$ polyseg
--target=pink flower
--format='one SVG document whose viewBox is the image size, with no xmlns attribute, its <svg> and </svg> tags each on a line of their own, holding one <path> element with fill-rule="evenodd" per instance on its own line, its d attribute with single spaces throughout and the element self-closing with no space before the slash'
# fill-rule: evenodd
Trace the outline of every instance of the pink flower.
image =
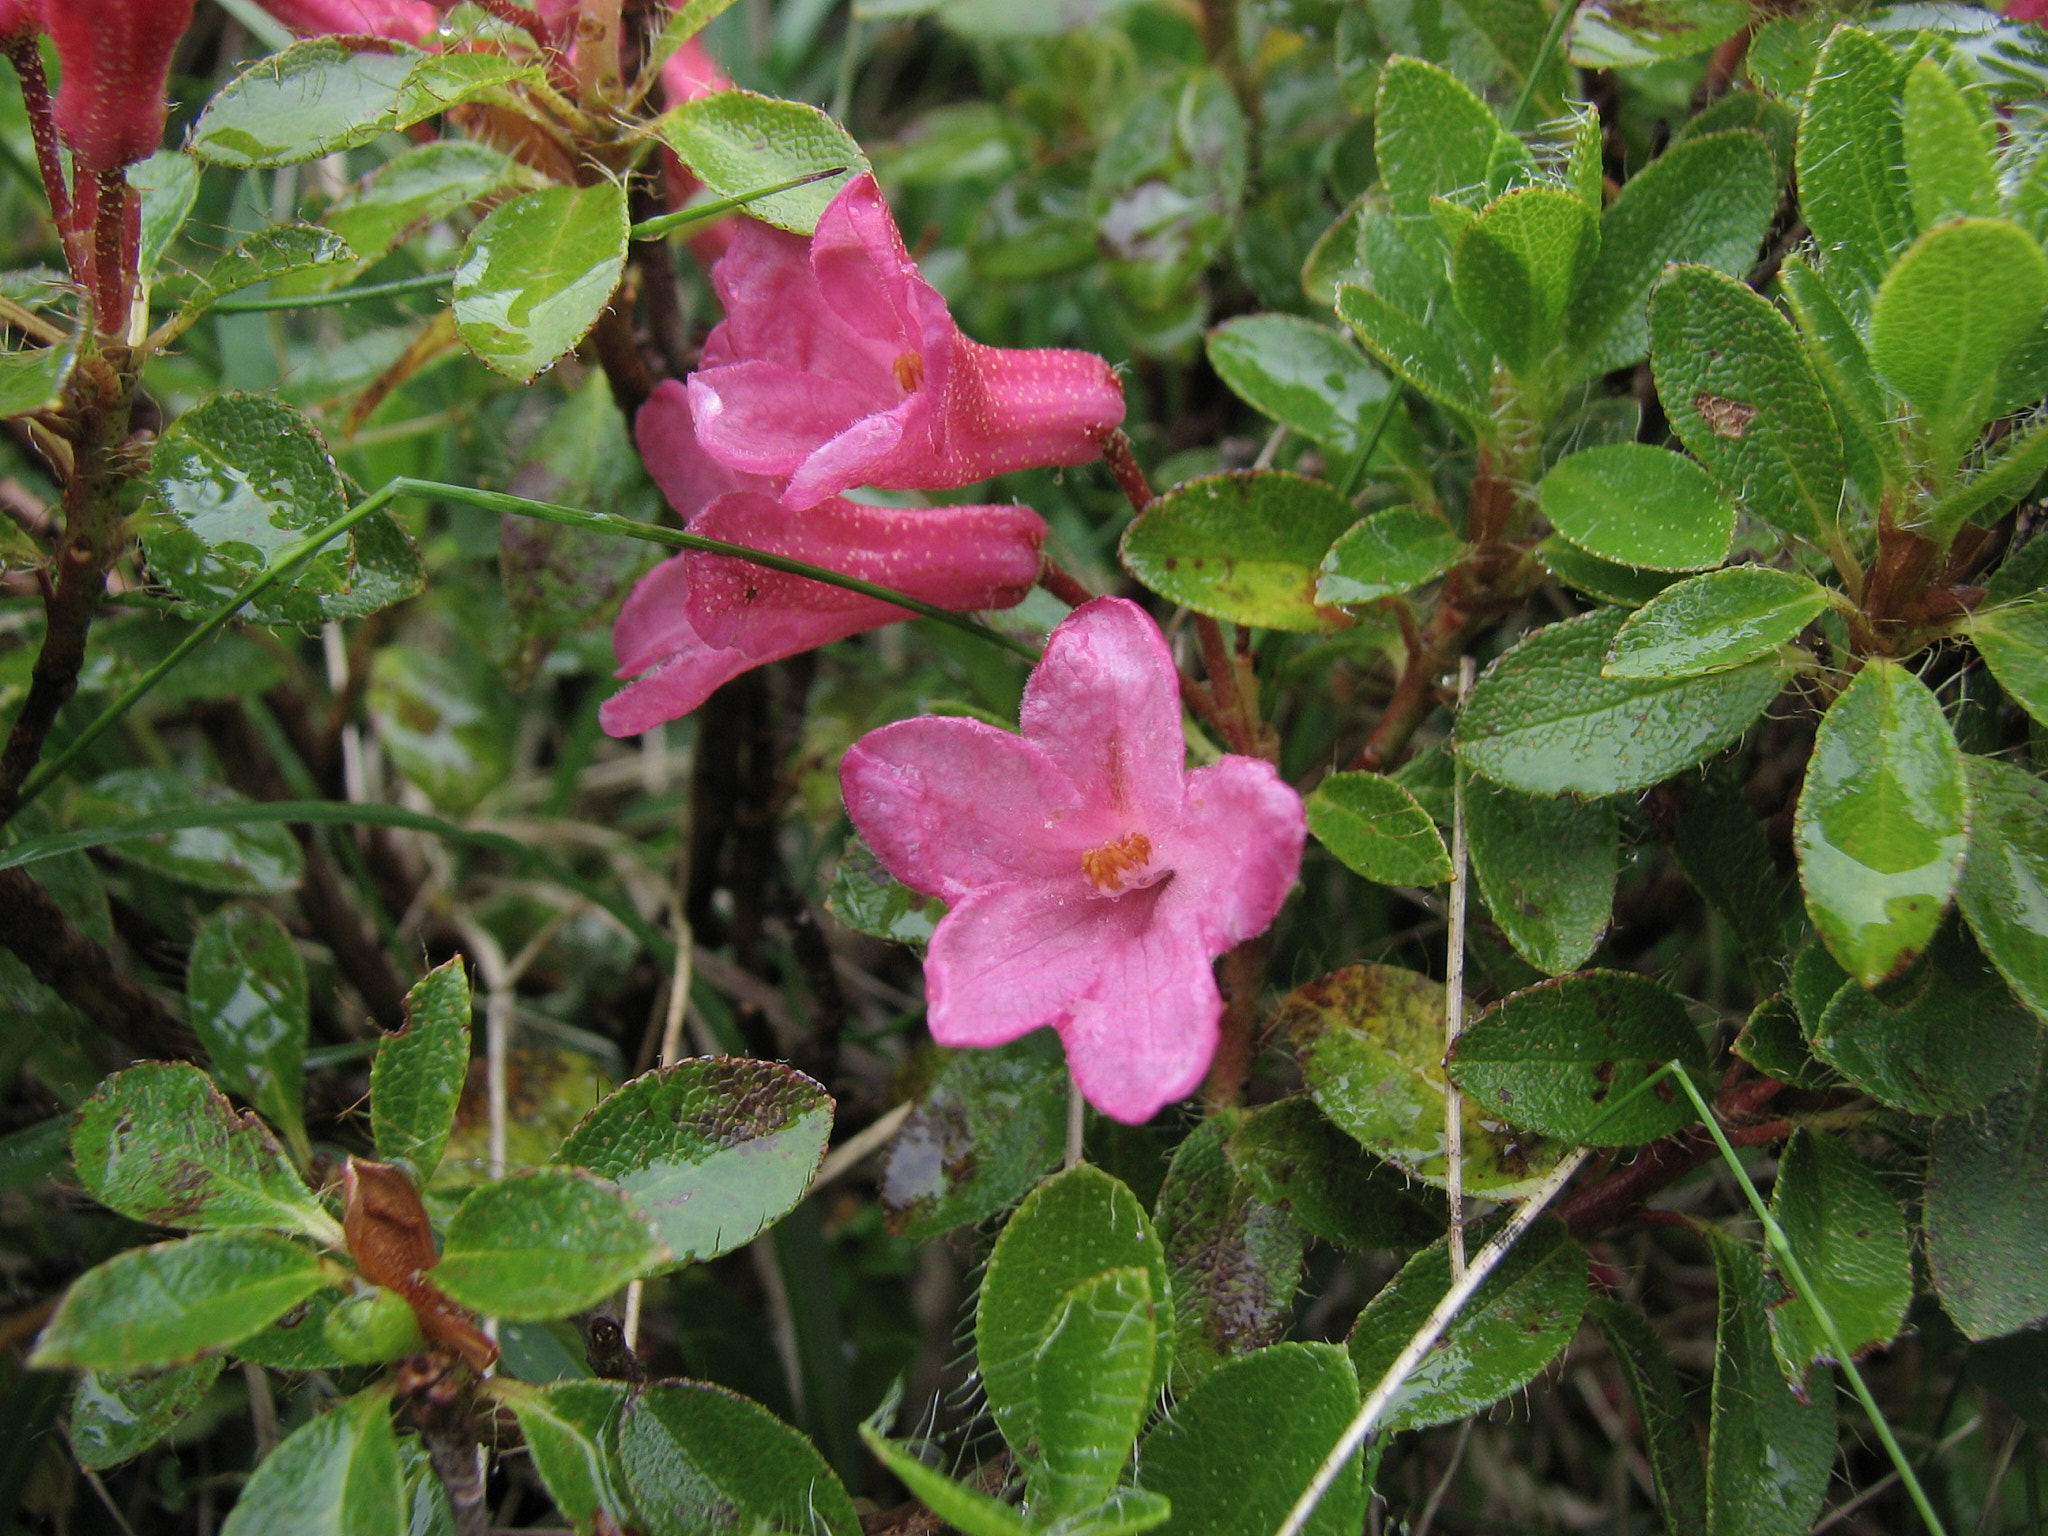
<svg viewBox="0 0 2048 1536">
<path fill-rule="evenodd" d="M 993 1047 L 1047 1025 L 1060 1033 L 1076 1083 L 1098 1110 L 1136 1124 L 1198 1087 L 1214 1052 L 1222 1005 L 1210 961 L 1270 925 L 1297 874 L 1307 828 L 1301 800 L 1268 763 L 1237 755 L 1186 773 L 1177 679 L 1163 636 L 1141 608 L 1117 598 L 1087 602 L 1056 629 L 1025 691 L 1020 735 L 969 719 L 929 717 L 900 722 L 867 734 L 843 759 L 841 783 L 853 824 L 897 880 L 952 904 L 931 941 L 925 967 L 931 1035 L 943 1045 Z"/>
<path fill-rule="evenodd" d="M 810 241 L 757 223 L 744 224 L 712 275 L 727 317 L 711 334 L 688 390 L 697 432 L 706 452 L 732 469 L 787 478 L 783 505 L 802 508 L 860 484 L 902 489 L 958 487 L 1024 467 L 1086 463 L 1100 452 L 1091 433 L 1117 425 L 1125 414 L 1121 387 L 1101 357 L 1076 351 L 998 349 L 976 343 L 959 332 L 939 294 L 920 277 L 871 176 L 850 181 L 824 212 Z"/>
<path fill-rule="evenodd" d="M 35 0 L 0 0 L 0 38 L 9 38 L 40 27 L 39 8 Z"/>
<path fill-rule="evenodd" d="M 265 10 L 301 37 L 338 34 L 369 35 L 415 44 L 432 33 L 440 22 L 436 9 L 422 0 L 259 0 Z"/>
<path fill-rule="evenodd" d="M 2008 20 L 2048 25 L 2048 0 L 2010 0 L 2003 12 Z"/>
<path fill-rule="evenodd" d="M 836 496 L 804 511 L 778 503 L 773 482 L 735 473 L 704 456 L 691 433 L 687 399 L 681 385 L 668 380 L 655 391 L 636 419 L 636 437 L 651 472 L 691 532 L 802 560 L 886 586 L 945 608 L 961 611 L 1011 606 L 1022 600 L 1038 576 L 1045 525 L 1028 507 L 984 506 L 901 509 L 860 506 Z M 614 736 L 632 735 L 694 711 L 715 688 L 748 669 L 909 617 L 892 604 L 734 558 L 685 552 L 654 568 L 635 585 L 614 628 L 619 677 L 646 674 L 603 704 L 600 722 Z"/>
<path fill-rule="evenodd" d="M 42 7 L 42 24 L 55 46 L 63 69 L 54 114 L 58 133 L 72 153 L 78 179 L 84 181 L 148 157 L 160 147 L 166 119 L 165 84 L 173 52 L 191 20 L 193 0 L 60 0 Z"/>
</svg>

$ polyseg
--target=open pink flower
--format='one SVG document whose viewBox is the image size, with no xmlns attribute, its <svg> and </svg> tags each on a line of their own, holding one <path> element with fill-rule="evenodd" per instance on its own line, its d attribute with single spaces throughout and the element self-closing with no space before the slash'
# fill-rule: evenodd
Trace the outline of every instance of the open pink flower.
<svg viewBox="0 0 2048 1536">
<path fill-rule="evenodd" d="M 1014 505 L 902 509 L 861 506 L 837 497 L 800 511 L 779 504 L 771 481 L 735 473 L 704 456 L 694 441 L 684 389 L 669 380 L 644 405 L 634 424 L 644 460 L 691 532 L 818 564 L 957 611 L 1004 607 L 1020 602 L 1037 578 L 1046 526 L 1032 510 Z M 695 710 L 716 687 L 753 667 L 910 617 L 896 605 L 734 558 L 686 551 L 655 567 L 634 587 L 613 630 L 620 677 L 646 674 L 604 703 L 600 722 L 614 736 L 632 735 Z"/>
<path fill-rule="evenodd" d="M 699 438 L 708 454 L 736 470 L 787 478 L 783 504 L 803 508 L 850 487 L 950 489 L 1021 468 L 1085 463 L 1100 452 L 1091 433 L 1120 423 L 1125 412 L 1121 388 L 1107 364 L 1094 354 L 1073 351 L 999 349 L 978 344 L 960 333 L 940 295 L 922 279 L 871 176 L 850 181 L 827 208 L 810 240 L 757 223 L 744 223 L 712 275 L 727 317 L 711 334 L 688 389 Z"/>
<path fill-rule="evenodd" d="M 1056 629 L 1026 689 L 1019 735 L 974 720 L 930 717 L 899 722 L 868 734 L 843 759 L 841 786 L 854 825 L 897 880 L 952 904 L 932 938 L 925 966 L 931 1035 L 943 1045 L 993 1047 L 1047 1025 L 1060 1033 L 1076 1083 L 1098 1110 L 1136 1124 L 1198 1087 L 1214 1052 L 1222 1005 L 1210 961 L 1270 925 L 1297 874 L 1307 828 L 1301 800 L 1269 764 L 1241 755 L 1186 773 L 1176 673 L 1161 632 L 1140 607 L 1116 598 L 1087 602 Z"/>
<path fill-rule="evenodd" d="M 302 37 L 339 34 L 368 35 L 416 44 L 433 32 L 440 21 L 436 9 L 424 0 L 258 0 L 267 12 Z"/>
</svg>

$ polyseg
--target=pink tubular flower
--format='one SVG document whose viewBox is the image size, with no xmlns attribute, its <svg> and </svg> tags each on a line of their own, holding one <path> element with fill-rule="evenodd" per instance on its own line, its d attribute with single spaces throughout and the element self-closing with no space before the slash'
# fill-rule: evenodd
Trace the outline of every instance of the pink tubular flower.
<svg viewBox="0 0 2048 1536">
<path fill-rule="evenodd" d="M 341 34 L 377 36 L 416 45 L 438 27 L 438 12 L 423 0 L 259 0 L 265 10 L 301 37 Z"/>
<path fill-rule="evenodd" d="M 42 7 L 42 22 L 59 55 L 63 72 L 53 114 L 60 137 L 71 151 L 81 180 L 119 169 L 149 156 L 160 147 L 166 119 L 165 86 L 172 55 L 191 19 L 193 0 L 58 0 Z"/>
<path fill-rule="evenodd" d="M 0 38 L 10 38 L 39 27 L 40 23 L 39 9 L 34 0 L 0 0 Z"/>
<path fill-rule="evenodd" d="M 885 726 L 855 743 L 841 766 L 843 795 L 854 826 L 897 880 L 952 904 L 931 941 L 925 967 L 931 1035 L 943 1045 L 990 1047 L 1048 1025 L 1061 1035 L 1076 1084 L 1095 1107 L 1124 1123 L 1139 1123 L 1199 1086 L 1215 1049 L 1222 1005 L 1210 961 L 1270 925 L 1297 874 L 1307 829 L 1301 800 L 1268 763 L 1237 755 L 1186 773 L 1176 673 L 1162 634 L 1140 607 L 1121 599 L 1099 598 L 1077 609 L 1053 634 L 1024 694 L 1020 735 L 969 719 L 925 717 Z"/>
<path fill-rule="evenodd" d="M 744 223 L 712 275 L 727 317 L 711 334 L 688 389 L 698 436 L 708 454 L 736 471 L 788 478 L 781 501 L 798 509 L 860 484 L 899 489 L 950 489 L 1024 467 L 1086 463 L 1100 452 L 1092 433 L 1117 425 L 1125 412 L 1120 384 L 1101 357 L 1077 351 L 1000 349 L 978 344 L 960 333 L 940 295 L 922 279 L 871 176 L 851 180 L 826 209 L 810 241 L 759 223 Z"/>
<path fill-rule="evenodd" d="M 863 507 L 836 497 L 807 510 L 792 511 L 775 500 L 773 483 L 735 473 L 705 458 L 691 435 L 687 399 L 681 386 L 670 380 L 659 387 L 636 418 L 636 437 L 649 468 L 691 532 L 827 567 L 957 611 L 1002 607 L 1020 602 L 1037 577 L 1046 526 L 1032 510 L 1011 505 L 907 509 Z M 613 632 L 621 677 L 646 674 L 603 704 L 600 723 L 614 736 L 632 735 L 694 711 L 715 688 L 748 669 L 909 617 L 893 604 L 733 558 L 685 551 L 651 570 L 630 593 Z"/>
</svg>

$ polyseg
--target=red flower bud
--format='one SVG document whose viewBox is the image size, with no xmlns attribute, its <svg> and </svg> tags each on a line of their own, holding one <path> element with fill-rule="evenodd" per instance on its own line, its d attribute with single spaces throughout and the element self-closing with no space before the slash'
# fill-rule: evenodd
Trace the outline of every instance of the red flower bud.
<svg viewBox="0 0 2048 1536">
<path fill-rule="evenodd" d="M 39 9 L 36 0 L 0 0 L 0 38 L 11 38 L 40 27 Z"/>
<path fill-rule="evenodd" d="M 59 133 L 72 152 L 81 179 L 144 159 L 160 147 L 166 116 L 165 83 L 173 51 L 190 22 L 194 0 L 61 0 L 44 8 L 43 25 L 55 44 L 63 69 L 54 113 Z"/>
</svg>

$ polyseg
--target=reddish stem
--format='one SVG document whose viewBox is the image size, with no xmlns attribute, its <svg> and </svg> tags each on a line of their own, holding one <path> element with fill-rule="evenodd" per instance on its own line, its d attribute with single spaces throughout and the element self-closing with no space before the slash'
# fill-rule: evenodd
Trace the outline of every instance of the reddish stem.
<svg viewBox="0 0 2048 1536">
<path fill-rule="evenodd" d="M 1219 1040 L 1205 1085 L 1205 1097 L 1213 1108 L 1229 1108 L 1241 1104 L 1253 1061 L 1253 1020 L 1266 965 L 1268 938 L 1260 935 L 1226 952 L 1219 962 L 1219 979 L 1226 1006 L 1219 1024 Z"/>
<path fill-rule="evenodd" d="M 1093 600 L 1096 595 L 1076 577 L 1048 556 L 1043 559 L 1038 584 L 1072 609 Z"/>
<path fill-rule="evenodd" d="M 1223 730 L 1231 750 L 1257 756 L 1257 722 L 1251 718 L 1230 651 L 1217 620 L 1197 613 L 1193 622 L 1209 682 L 1209 688 L 1224 723 Z"/>
<path fill-rule="evenodd" d="M 544 48 L 555 47 L 555 39 L 543 16 L 537 11 L 518 4 L 513 0 L 476 0 L 481 8 L 498 19 L 526 31 Z"/>
<path fill-rule="evenodd" d="M 1651 1144 L 1634 1162 L 1580 1191 L 1554 1210 L 1575 1235 L 1586 1236 L 1614 1225 L 1629 1210 L 1719 1154 L 1713 1139 L 1702 1129 L 1692 1129 Z M 1769 1078 L 1755 1078 L 1717 1094 L 1714 1107 L 1717 1118 L 1723 1122 L 1748 1118 L 1782 1090 L 1784 1085 Z M 1730 1142 L 1739 1145 L 1760 1144 L 1790 1133 L 1789 1121 L 1777 1120 L 1762 1125 L 1737 1127 L 1728 1131 Z"/>
<path fill-rule="evenodd" d="M 1135 510 L 1142 514 L 1156 498 L 1142 469 L 1137 462 L 1129 438 L 1120 428 L 1096 429 L 1091 434 L 1100 447 L 1105 464 Z"/>
<path fill-rule="evenodd" d="M 136 253 L 128 235 L 129 189 L 123 168 L 101 171 L 96 180 L 96 206 L 93 221 L 93 275 L 96 330 L 107 336 L 123 337 L 127 331 L 129 301 L 134 284 Z"/>
<path fill-rule="evenodd" d="M 52 103 L 39 49 L 32 32 L 23 32 L 4 39 L 4 50 L 19 79 L 30 123 L 38 167 L 55 221 L 61 231 L 67 231 L 73 211 L 64 178 L 54 121 Z"/>
</svg>

